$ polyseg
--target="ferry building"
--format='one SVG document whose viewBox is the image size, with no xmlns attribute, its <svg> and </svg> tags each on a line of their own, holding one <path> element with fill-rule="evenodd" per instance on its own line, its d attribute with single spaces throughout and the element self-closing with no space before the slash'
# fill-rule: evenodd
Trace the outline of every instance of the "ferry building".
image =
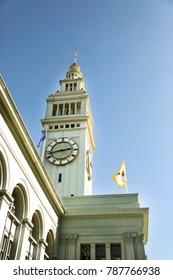
<svg viewBox="0 0 173 280">
<path fill-rule="evenodd" d="M 122 194 L 92 195 L 92 161 L 95 144 L 93 130 L 94 123 L 88 94 L 80 67 L 77 63 L 72 63 L 64 78 L 60 80 L 60 89 L 48 96 L 45 117 L 41 120 L 43 136 L 40 147 L 40 155 L 37 151 L 6 85 L 2 77 L 0 77 L 0 222 L 0 260 L 23 260 L 27 259 L 34 260 L 52 259 L 57 260 L 146 260 L 145 248 L 148 238 L 148 219 L 149 209 L 140 207 L 137 193 Z"/>
</svg>

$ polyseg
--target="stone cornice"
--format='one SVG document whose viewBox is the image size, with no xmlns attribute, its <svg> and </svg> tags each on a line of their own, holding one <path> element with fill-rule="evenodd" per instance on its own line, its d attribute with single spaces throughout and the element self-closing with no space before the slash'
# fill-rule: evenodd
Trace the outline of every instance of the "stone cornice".
<svg viewBox="0 0 173 280">
<path fill-rule="evenodd" d="M 86 99 L 88 97 L 88 93 L 86 91 L 82 90 L 77 90 L 79 91 L 61 91 L 57 92 L 54 94 L 49 95 L 47 99 L 46 100 L 47 102 L 51 102 L 62 101 L 62 103 L 64 103 L 68 100 L 72 99 L 73 100 L 77 100 Z"/>
</svg>

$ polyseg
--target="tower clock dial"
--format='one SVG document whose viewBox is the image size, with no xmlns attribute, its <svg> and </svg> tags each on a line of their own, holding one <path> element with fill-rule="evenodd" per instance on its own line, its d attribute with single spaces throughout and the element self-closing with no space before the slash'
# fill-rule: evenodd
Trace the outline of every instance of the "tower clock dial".
<svg viewBox="0 0 173 280">
<path fill-rule="evenodd" d="M 78 151 L 78 147 L 76 142 L 70 138 L 65 137 L 61 137 L 51 142 L 48 146 L 46 150 L 46 157 L 52 164 L 59 165 L 64 165 L 69 163 L 74 160 L 74 159 L 77 155 Z"/>
</svg>

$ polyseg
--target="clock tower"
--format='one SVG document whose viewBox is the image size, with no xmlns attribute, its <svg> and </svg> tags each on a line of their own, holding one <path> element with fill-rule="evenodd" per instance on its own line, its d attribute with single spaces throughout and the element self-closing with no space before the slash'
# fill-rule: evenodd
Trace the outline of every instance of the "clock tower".
<svg viewBox="0 0 173 280">
<path fill-rule="evenodd" d="M 60 90 L 47 97 L 47 106 L 45 118 L 41 120 L 43 126 L 43 130 L 46 130 L 46 138 L 42 144 L 40 151 L 43 162 L 56 189 L 61 198 L 67 196 L 92 195 L 92 162 L 93 150 L 95 146 L 93 132 L 93 122 L 88 94 L 85 89 L 84 80 L 81 72 L 80 67 L 77 63 L 73 63 L 70 67 L 69 71 L 66 74 L 66 78 L 60 81 Z"/>
</svg>

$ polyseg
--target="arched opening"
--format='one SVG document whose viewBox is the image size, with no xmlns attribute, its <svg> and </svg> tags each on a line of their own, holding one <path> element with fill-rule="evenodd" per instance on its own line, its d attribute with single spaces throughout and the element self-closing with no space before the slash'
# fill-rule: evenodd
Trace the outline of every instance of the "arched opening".
<svg viewBox="0 0 173 280">
<path fill-rule="evenodd" d="M 21 187 L 17 185 L 14 189 L 12 193 L 12 196 L 13 200 L 9 205 L 9 207 L 3 232 L 2 241 L 0 245 L 0 259 L 6 260 L 10 259 L 11 260 L 16 259 L 17 253 L 17 249 L 19 246 L 22 225 L 22 221 L 25 213 L 26 206 L 26 202 L 24 199 L 24 195 Z"/>
<path fill-rule="evenodd" d="M 33 260 L 39 259 L 38 258 L 39 241 L 41 237 L 42 236 L 43 228 L 42 218 L 40 213 L 37 209 L 37 211 L 35 211 L 32 217 L 32 222 L 33 226 L 30 232 L 28 243 L 28 249 L 26 253 L 26 259 L 30 260 L 34 259 Z"/>
<path fill-rule="evenodd" d="M 7 172 L 5 161 L 5 160 L 1 152 L 0 153 L 0 189 L 4 189 L 6 188 Z"/>
<path fill-rule="evenodd" d="M 54 246 L 54 236 L 52 230 L 49 230 L 48 235 L 47 233 L 46 241 L 47 245 L 45 251 L 44 259 L 47 260 L 49 260 L 53 258 Z"/>
</svg>

